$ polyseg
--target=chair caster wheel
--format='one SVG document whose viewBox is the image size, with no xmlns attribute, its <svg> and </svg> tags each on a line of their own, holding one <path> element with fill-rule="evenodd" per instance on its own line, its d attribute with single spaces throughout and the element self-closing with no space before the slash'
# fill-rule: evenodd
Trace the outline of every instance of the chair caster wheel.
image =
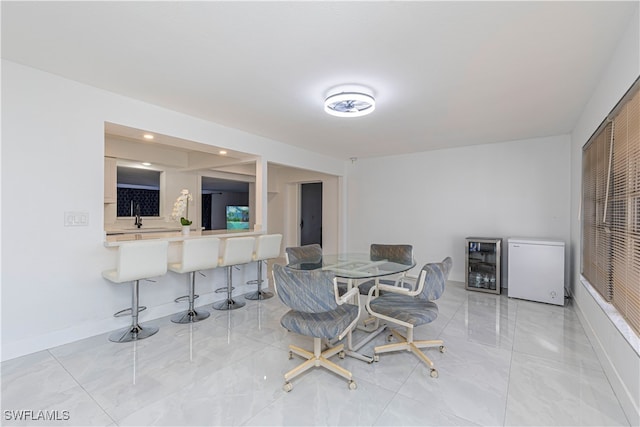
<svg viewBox="0 0 640 427">
<path fill-rule="evenodd" d="M 338 353 L 338 357 L 341 359 L 345 359 L 346 355 L 347 354 L 343 351 L 341 351 Z"/>
<path fill-rule="evenodd" d="M 443 345 L 439 347 L 439 351 L 442 353 L 445 353 L 446 351 L 446 347 Z"/>
<path fill-rule="evenodd" d="M 375 354 L 372 359 L 372 362 L 379 362 L 379 355 Z"/>
<path fill-rule="evenodd" d="M 293 359 L 293 352 L 291 351 L 289 351 L 288 359 L 290 360 Z"/>
<path fill-rule="evenodd" d="M 283 390 L 286 392 L 290 392 L 293 388 L 293 386 L 291 382 L 286 382 L 283 386 Z"/>
<path fill-rule="evenodd" d="M 350 390 L 354 390 L 357 389 L 357 385 L 355 381 L 351 380 L 348 383 L 348 387 Z"/>
<path fill-rule="evenodd" d="M 393 335 L 391 334 L 390 333 L 387 337 L 387 342 L 392 342 L 393 340 Z"/>
<path fill-rule="evenodd" d="M 437 370 L 435 369 L 431 369 L 430 372 L 430 376 L 433 378 L 438 378 L 439 375 Z"/>
</svg>

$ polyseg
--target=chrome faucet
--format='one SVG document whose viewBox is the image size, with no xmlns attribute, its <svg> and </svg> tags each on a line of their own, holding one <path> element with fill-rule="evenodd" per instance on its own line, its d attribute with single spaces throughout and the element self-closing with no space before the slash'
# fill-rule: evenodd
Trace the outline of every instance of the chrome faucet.
<svg viewBox="0 0 640 427">
<path fill-rule="evenodd" d="M 141 228 L 142 224 L 142 219 L 140 213 L 140 207 L 139 202 L 137 205 L 136 203 L 135 216 L 135 221 L 134 225 L 138 227 L 136 228 Z"/>
</svg>

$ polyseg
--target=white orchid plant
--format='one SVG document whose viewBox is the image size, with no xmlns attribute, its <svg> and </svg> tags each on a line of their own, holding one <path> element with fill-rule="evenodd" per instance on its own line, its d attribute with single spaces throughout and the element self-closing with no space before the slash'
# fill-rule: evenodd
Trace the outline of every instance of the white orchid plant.
<svg viewBox="0 0 640 427">
<path fill-rule="evenodd" d="M 193 199 L 192 195 L 188 189 L 182 189 L 180 195 L 174 204 L 172 214 L 172 218 L 175 220 L 180 218 L 181 225 L 186 226 L 191 225 L 192 221 L 188 219 L 188 214 L 189 204 Z"/>
</svg>

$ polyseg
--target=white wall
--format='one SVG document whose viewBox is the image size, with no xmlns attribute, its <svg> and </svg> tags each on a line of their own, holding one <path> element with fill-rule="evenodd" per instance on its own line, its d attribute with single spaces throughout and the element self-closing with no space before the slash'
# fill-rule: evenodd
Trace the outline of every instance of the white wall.
<svg viewBox="0 0 640 427">
<path fill-rule="evenodd" d="M 581 262 L 581 234 L 580 205 L 582 170 L 582 148 L 589 138 L 640 74 L 640 17 L 637 8 L 630 18 L 628 26 L 609 62 L 608 68 L 604 71 L 597 87 L 584 109 L 571 135 L 571 227 L 572 263 L 571 282 L 574 299 L 584 327 L 589 336 L 615 392 L 621 403 L 631 425 L 640 425 L 640 355 L 632 346 L 640 348 L 638 337 L 632 332 L 627 334 L 634 344 L 629 343 L 614 324 L 624 321 L 608 316 L 607 311 L 615 311 L 610 305 L 598 300 L 580 280 Z"/>
<path fill-rule="evenodd" d="M 103 248 L 103 166 L 105 121 L 207 144 L 263 156 L 263 160 L 340 176 L 343 172 L 343 162 L 107 92 L 3 60 L 2 71 L 2 252 L 1 278 L 2 338 L 1 356 L 4 360 L 126 326 L 127 318 L 113 319 L 112 313 L 130 305 L 130 286 L 114 285 L 102 278 L 100 272 L 115 265 L 115 250 Z M 144 321 L 179 311 L 185 307 L 172 302 L 174 298 L 186 293 L 186 279 L 172 272 L 155 283 L 141 285 L 141 301 L 150 308 L 141 315 Z M 219 271 L 198 283 L 199 302 L 222 298 L 223 294 L 213 294 L 214 289 L 224 284 L 224 271 Z M 85 227 L 63 227 L 64 211 L 84 211 L 89 213 L 89 225 Z M 238 285 L 255 276 L 255 266 L 251 265 L 235 277 Z M 237 293 L 245 292 L 240 284 Z"/>
<path fill-rule="evenodd" d="M 465 250 L 465 238 L 469 236 L 480 237 L 502 237 L 517 236 L 553 238 L 569 242 L 569 173 L 570 155 L 569 136 L 553 137 L 441 150 L 386 158 L 361 159 L 348 166 L 348 234 L 349 250 L 368 251 L 370 243 L 405 243 L 413 245 L 418 269 L 426 262 L 438 261 L 447 256 L 452 256 L 454 263 L 450 279 L 464 282 Z"/>
<path fill-rule="evenodd" d="M 275 167 L 271 166 L 269 170 L 268 178 L 269 182 L 268 205 L 269 219 L 269 233 L 280 233 L 284 234 L 283 249 L 288 246 L 295 246 L 299 244 L 299 187 L 300 183 L 323 182 L 323 252 L 328 253 L 337 253 L 341 248 L 341 236 L 340 221 L 343 215 L 342 190 L 339 177 L 313 171 L 279 166 Z"/>
</svg>

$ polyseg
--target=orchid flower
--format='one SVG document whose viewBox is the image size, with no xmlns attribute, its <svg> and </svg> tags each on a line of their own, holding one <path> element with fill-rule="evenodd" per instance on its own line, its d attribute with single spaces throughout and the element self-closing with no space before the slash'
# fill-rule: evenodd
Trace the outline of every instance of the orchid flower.
<svg viewBox="0 0 640 427">
<path fill-rule="evenodd" d="M 188 220 L 188 205 L 193 199 L 192 195 L 188 189 L 183 189 L 174 204 L 172 213 L 171 217 L 175 220 L 180 219 L 181 225 L 191 225 L 192 221 Z"/>
</svg>

